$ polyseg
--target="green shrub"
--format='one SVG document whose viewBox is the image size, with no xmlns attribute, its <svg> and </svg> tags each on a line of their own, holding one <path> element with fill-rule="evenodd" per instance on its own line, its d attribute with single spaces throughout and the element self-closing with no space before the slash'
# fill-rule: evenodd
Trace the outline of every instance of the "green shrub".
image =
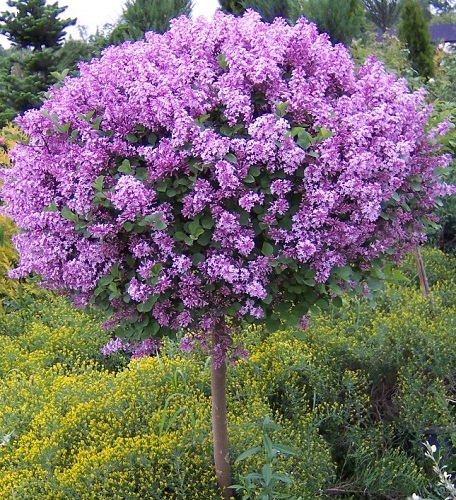
<svg viewBox="0 0 456 500">
<path fill-rule="evenodd" d="M 281 494 L 306 500 L 316 498 L 404 498 L 413 492 L 424 494 L 429 481 L 421 444 L 431 432 L 437 432 L 449 464 L 454 428 L 456 305 L 454 275 L 456 260 L 435 250 L 422 250 L 432 288 L 433 304 L 421 295 L 412 256 L 403 266 L 404 281 L 388 284 L 375 310 L 368 300 L 344 299 L 343 307 L 312 316 L 308 330 L 269 333 L 257 328 L 244 329 L 236 340 L 245 344 L 251 356 L 228 369 L 229 433 L 232 459 L 264 444 L 261 424 L 268 416 L 281 426 L 269 433 L 273 442 L 296 449 L 295 456 L 279 455 L 273 460 L 274 472 L 291 478 L 292 484 L 278 483 Z M 3 348 L 0 354 L 0 438 L 0 498 L 40 499 L 147 498 L 219 498 L 212 467 L 209 364 L 205 353 L 182 354 L 174 342 L 166 341 L 158 357 L 135 360 L 102 358 L 99 350 L 109 337 L 98 327 L 100 319 L 95 312 L 75 310 L 63 299 L 46 293 L 18 309 L 7 308 L 0 316 L 0 333 Z M 239 485 L 250 474 L 261 473 L 266 458 L 259 452 L 233 464 L 233 481 Z"/>
</svg>

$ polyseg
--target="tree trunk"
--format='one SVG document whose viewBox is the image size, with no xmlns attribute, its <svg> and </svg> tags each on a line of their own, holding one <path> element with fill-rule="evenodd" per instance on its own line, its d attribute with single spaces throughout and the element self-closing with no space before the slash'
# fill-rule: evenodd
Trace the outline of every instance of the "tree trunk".
<svg viewBox="0 0 456 500">
<path fill-rule="evenodd" d="M 419 245 L 416 243 L 414 249 L 414 254 L 415 260 L 417 267 L 420 284 L 423 295 L 430 300 L 432 305 L 432 298 L 430 297 L 430 293 L 428 281 L 424 264 L 421 254 Z"/>
<path fill-rule="evenodd" d="M 224 360 L 220 367 L 213 354 L 211 362 L 211 383 L 212 405 L 212 422 L 213 442 L 214 458 L 216 474 L 218 485 L 222 492 L 223 498 L 227 500 L 231 498 L 234 492 L 228 487 L 232 484 L 231 477 L 231 471 L 229 457 L 226 400 L 226 364 Z M 224 324 L 222 323 L 215 328 L 212 336 L 213 348 L 219 343 L 220 335 L 224 335 Z"/>
</svg>

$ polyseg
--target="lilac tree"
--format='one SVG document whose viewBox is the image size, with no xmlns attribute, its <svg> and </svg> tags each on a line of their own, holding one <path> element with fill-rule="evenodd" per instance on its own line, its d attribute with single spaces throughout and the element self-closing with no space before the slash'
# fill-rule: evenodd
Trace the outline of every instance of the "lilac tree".
<svg viewBox="0 0 456 500">
<path fill-rule="evenodd" d="M 436 198 L 450 191 L 436 175 L 436 169 L 448 165 L 448 158 L 437 153 L 436 137 L 445 127 L 427 131 L 429 112 L 422 92 L 410 93 L 405 83 L 389 74 L 372 58 L 356 71 L 345 47 L 333 45 L 302 18 L 292 27 L 279 18 L 267 25 L 251 10 L 239 19 L 219 12 L 213 21 L 178 18 L 164 35 L 148 33 L 143 41 L 106 49 L 102 58 L 82 65 L 80 78 L 67 78 L 59 89 L 52 89 L 41 110 L 31 111 L 17 121 L 31 139 L 12 152 L 13 168 L 3 170 L 5 210 L 23 231 L 15 239 L 21 258 L 14 277 L 38 273 L 47 287 L 71 293 L 77 304 L 95 303 L 111 317 L 106 324 L 120 337 L 143 353 L 160 337 L 174 335 L 177 330 L 190 332 L 186 345 L 198 340 L 212 352 L 212 382 L 214 449 L 216 474 L 225 497 L 229 497 L 230 474 L 226 425 L 225 366 L 231 347 L 231 331 L 243 322 L 265 322 L 269 329 L 295 324 L 314 306 L 326 307 L 328 300 L 338 300 L 342 291 L 360 292 L 376 283 L 384 257 L 396 258 L 420 237 Z"/>
</svg>

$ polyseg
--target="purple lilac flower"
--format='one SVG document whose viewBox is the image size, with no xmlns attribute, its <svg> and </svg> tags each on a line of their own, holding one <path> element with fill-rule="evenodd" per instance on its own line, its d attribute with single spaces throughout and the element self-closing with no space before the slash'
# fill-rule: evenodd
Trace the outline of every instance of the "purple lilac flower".
<svg viewBox="0 0 456 500">
<path fill-rule="evenodd" d="M 280 19 L 264 24 L 257 13 L 250 11 L 240 18 L 217 13 L 213 21 L 177 18 L 165 35 L 148 33 L 143 41 L 107 48 L 100 59 L 81 64 L 80 77 L 66 79 L 61 88 L 52 88 L 41 110 L 31 110 L 16 120 L 30 139 L 29 145 L 18 144 L 11 155 L 12 168 L 2 169 L 4 210 L 22 231 L 13 238 L 21 258 L 11 276 L 22 277 L 32 273 L 42 276 L 45 286 L 70 293 L 81 303 L 107 296 L 114 313 L 105 326 L 116 327 L 122 319 L 137 328 L 144 305 L 153 293 L 158 298 L 148 314 L 159 330 L 184 328 L 198 333 L 198 343 L 209 345 L 208 332 L 218 325 L 227 310 L 235 310 L 233 322 L 268 316 L 276 302 L 265 303 L 267 298 L 281 299 L 284 285 L 293 273 L 287 262 L 314 270 L 316 282 L 327 283 L 335 267 L 353 265 L 363 273 L 368 272 L 372 261 L 389 253 L 397 260 L 410 244 L 422 239 L 424 217 L 433 220 L 434 199 L 455 191 L 436 176 L 437 169 L 448 166 L 450 158 L 439 151 L 438 141 L 449 125 L 444 122 L 427 131 L 431 110 L 422 91 L 410 93 L 405 82 L 388 73 L 372 56 L 357 70 L 344 46 L 335 46 L 303 17 L 293 26 Z M 104 276 L 114 274 L 117 292 L 101 293 Z M 232 347 L 223 339 L 215 350 L 219 362 Z M 136 353 L 154 352 L 152 343 L 137 347 Z M 277 111 L 285 104 L 285 117 Z M 313 141 L 301 142 L 307 133 Z M 414 179 L 422 179 L 417 191 Z"/>
</svg>

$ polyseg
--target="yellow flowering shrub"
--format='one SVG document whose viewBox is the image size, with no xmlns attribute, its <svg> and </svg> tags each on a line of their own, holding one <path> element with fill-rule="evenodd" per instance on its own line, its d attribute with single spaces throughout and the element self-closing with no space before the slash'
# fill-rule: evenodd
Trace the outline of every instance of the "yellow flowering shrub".
<svg viewBox="0 0 456 500">
<path fill-rule="evenodd" d="M 17 229 L 14 223 L 10 219 L 5 216 L 0 214 L 0 314 L 4 313 L 4 306 L 17 305 L 17 302 L 28 296 L 34 296 L 38 293 L 35 285 L 29 283 L 24 281 L 11 280 L 7 276 L 8 271 L 13 267 L 17 260 L 17 253 L 11 240 L 12 236 L 17 233 Z M 0 130 L 0 169 L 10 165 L 8 153 L 13 147 L 16 141 L 15 137 L 26 140 L 26 136 L 13 124 L 9 124 Z"/>
<path fill-rule="evenodd" d="M 345 488 L 376 498 L 402 498 L 425 489 L 426 479 L 421 444 L 429 428 L 453 429 L 454 416 L 455 374 L 456 305 L 454 301 L 456 260 L 432 250 L 423 252 L 432 286 L 433 303 L 423 297 L 415 280 L 413 261 L 407 261 L 403 270 L 407 280 L 387 286 L 375 310 L 366 299 L 344 299 L 344 307 L 312 316 L 308 330 L 267 333 L 260 328 L 249 327 L 235 339 L 246 346 L 251 356 L 228 369 L 228 417 L 234 483 L 251 472 L 260 472 L 267 458 L 261 450 L 238 462 L 233 462 L 243 451 L 262 446 L 262 423 L 267 416 L 281 426 L 269 433 L 272 441 L 295 449 L 295 456 L 278 455 L 273 464 L 274 472 L 288 474 L 293 484 L 283 486 L 282 493 L 308 500 L 315 498 L 350 498 L 348 494 L 334 495 Z M 64 299 L 46 293 L 0 314 L 0 403 L 0 498 L 65 500 L 70 499 L 220 499 L 213 472 L 212 457 L 209 363 L 204 353 L 183 354 L 172 341 L 166 341 L 158 357 L 129 360 L 125 357 L 103 358 L 99 351 L 109 337 L 99 326 L 101 318 L 93 311 L 76 310 Z"/>
<path fill-rule="evenodd" d="M 66 373 L 54 367 L 51 371 L 54 377 L 43 377 L 46 389 L 42 388 L 40 404 L 35 403 L 32 417 L 21 432 L 17 432 L 11 443 L 0 450 L 0 497 L 11 494 L 33 498 L 32 493 L 43 498 L 133 498 L 219 498 L 212 466 L 210 399 L 195 382 L 200 377 L 206 378 L 203 366 L 183 357 L 168 358 L 164 357 L 132 361 L 127 369 L 117 373 L 98 370 L 87 365 L 82 373 Z M 284 422 L 282 434 L 275 437 L 281 442 L 294 445 L 301 452 L 285 461 L 286 469 L 294 471 L 297 480 L 294 493 L 305 492 L 312 496 L 333 474 L 330 454 L 325 443 L 312 427 L 311 419 L 302 417 L 299 426 Z M 233 458 L 262 441 L 261 436 L 252 422 L 263 419 L 271 411 L 260 399 L 251 397 L 240 405 L 234 402 L 228 407 Z M 234 469 L 235 473 L 243 473 L 262 466 L 261 457 L 253 455 L 248 461 L 239 463 Z M 6 429 L 10 414 L 0 421 L 0 429 Z"/>
</svg>

